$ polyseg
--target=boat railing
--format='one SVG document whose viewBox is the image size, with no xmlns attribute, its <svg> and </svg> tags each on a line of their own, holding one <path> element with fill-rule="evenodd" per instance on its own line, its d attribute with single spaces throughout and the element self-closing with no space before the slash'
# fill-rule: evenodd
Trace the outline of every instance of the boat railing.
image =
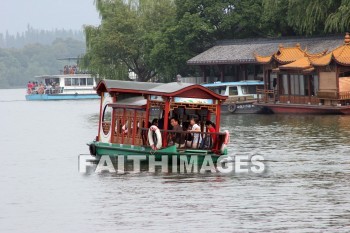
<svg viewBox="0 0 350 233">
<path fill-rule="evenodd" d="M 38 88 L 28 89 L 27 90 L 27 94 L 33 94 L 31 95 L 40 94 L 62 94 L 64 89 L 64 87 L 53 88 L 41 87 L 36 87 Z"/>
<path fill-rule="evenodd" d="M 325 90 L 317 91 L 317 97 L 321 99 L 334 99 L 334 100 L 338 99 L 338 93 L 335 89 L 333 90 Z"/>
<path fill-rule="evenodd" d="M 194 132 L 186 131 L 164 130 L 160 129 L 163 141 L 163 142 L 167 143 L 163 147 L 174 145 L 179 149 L 190 149 L 207 150 L 211 151 L 215 150 L 219 150 L 224 142 L 226 134 L 225 133 L 217 132 L 213 133 L 209 132 Z M 144 146 L 149 146 L 149 142 L 148 137 L 149 128 L 141 128 L 142 142 Z M 154 132 L 152 135 L 154 143 L 157 140 L 155 135 Z"/>
<path fill-rule="evenodd" d="M 350 91 L 346 91 L 344 92 L 339 92 L 339 99 L 342 100 L 349 100 L 350 98 Z"/>
<path fill-rule="evenodd" d="M 274 103 L 276 100 L 277 92 L 276 90 L 262 89 L 257 88 L 256 90 L 257 96 L 257 101 L 258 103 L 262 101 L 266 103 L 271 101 L 271 97 Z"/>
<path fill-rule="evenodd" d="M 59 94 L 63 93 L 64 87 L 60 87 L 58 88 L 46 88 L 45 90 L 45 94 Z"/>
</svg>

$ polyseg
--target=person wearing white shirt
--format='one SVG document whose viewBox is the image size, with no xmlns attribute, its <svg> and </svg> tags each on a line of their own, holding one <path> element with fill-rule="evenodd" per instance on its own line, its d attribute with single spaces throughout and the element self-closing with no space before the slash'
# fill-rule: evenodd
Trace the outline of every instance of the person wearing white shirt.
<svg viewBox="0 0 350 233">
<path fill-rule="evenodd" d="M 202 139 L 200 134 L 201 132 L 201 128 L 198 123 L 199 122 L 197 118 L 192 117 L 190 120 L 190 125 L 192 126 L 191 130 L 188 131 L 191 132 L 192 132 L 192 141 L 187 141 L 187 147 L 197 148 L 199 144 L 200 144 Z"/>
</svg>

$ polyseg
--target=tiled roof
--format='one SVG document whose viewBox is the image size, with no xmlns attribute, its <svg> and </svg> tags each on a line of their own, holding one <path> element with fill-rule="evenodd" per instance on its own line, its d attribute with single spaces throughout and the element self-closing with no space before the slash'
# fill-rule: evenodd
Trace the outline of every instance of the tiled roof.
<svg viewBox="0 0 350 233">
<path fill-rule="evenodd" d="M 278 53 L 274 54 L 274 58 L 280 63 L 282 64 L 286 64 L 297 60 L 305 56 L 305 51 L 304 51 L 300 48 L 300 44 L 296 44 L 296 46 L 294 47 L 283 47 L 281 44 L 279 47 Z"/>
<path fill-rule="evenodd" d="M 328 36 L 330 37 L 306 38 L 284 38 L 272 40 L 270 39 L 244 39 L 218 42 L 218 44 L 187 61 L 187 65 L 205 65 L 228 64 L 258 63 L 254 54 L 259 54 L 259 56 L 269 60 L 268 57 L 275 53 L 279 45 L 282 44 L 284 48 L 294 47 L 299 42 L 301 50 L 302 50 L 312 54 L 317 54 L 325 51 L 326 50 L 330 51 L 336 48 L 343 43 L 343 37 L 339 36 Z M 296 51 L 287 51 L 297 56 L 299 52 L 293 53 Z"/>
<path fill-rule="evenodd" d="M 329 53 L 323 56 L 319 57 L 309 57 L 310 60 L 312 65 L 317 66 L 325 66 L 329 64 L 330 64 L 332 57 L 332 52 Z"/>
<path fill-rule="evenodd" d="M 343 45 L 337 47 L 332 50 L 328 54 L 326 49 L 325 50 L 316 54 L 313 54 L 301 49 L 299 45 L 297 45 L 294 47 L 285 48 L 280 45 L 277 52 L 270 57 L 266 57 L 255 55 L 257 62 L 262 64 L 266 64 L 273 59 L 277 61 L 281 64 L 276 71 L 287 69 L 295 69 L 304 71 L 310 71 L 314 70 L 314 66 L 324 66 L 329 65 L 332 59 L 339 64 L 347 66 L 350 66 L 350 36 L 347 32 L 345 38 Z"/>
<path fill-rule="evenodd" d="M 350 65 L 350 38 L 345 38 L 345 40 L 344 45 L 341 46 L 336 49 L 332 52 L 333 54 L 333 58 L 337 63 L 348 66 Z M 348 33 L 347 35 L 349 37 L 350 37 Z"/>
<path fill-rule="evenodd" d="M 270 63 L 273 57 L 273 55 L 267 56 L 261 56 L 257 54 L 254 54 L 256 61 L 261 64 L 266 64 Z"/>
<path fill-rule="evenodd" d="M 312 66 L 308 57 L 301 57 L 301 58 L 295 61 L 284 65 L 280 65 L 279 68 L 282 69 L 300 69 L 302 70 L 311 68 Z"/>
</svg>

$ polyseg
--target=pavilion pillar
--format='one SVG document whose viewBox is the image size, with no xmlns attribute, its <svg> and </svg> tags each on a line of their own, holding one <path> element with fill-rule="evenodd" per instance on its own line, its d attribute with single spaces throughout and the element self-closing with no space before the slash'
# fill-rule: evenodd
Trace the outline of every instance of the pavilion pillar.
<svg viewBox="0 0 350 233">
<path fill-rule="evenodd" d="M 336 90 L 337 88 L 336 93 L 336 98 L 339 99 L 339 75 L 340 71 L 338 65 L 336 65 Z"/>
<path fill-rule="evenodd" d="M 244 71 L 244 79 L 245 81 L 248 80 L 248 74 L 247 69 L 247 65 L 245 65 L 247 64 L 243 65 Z"/>
<path fill-rule="evenodd" d="M 291 77 L 289 73 L 287 77 L 288 81 L 288 101 L 292 100 L 291 99 Z"/>
<path fill-rule="evenodd" d="M 206 69 L 205 68 L 207 67 L 203 66 L 200 66 L 200 68 L 202 72 L 203 82 L 206 83 L 207 81 L 206 73 Z"/>
<path fill-rule="evenodd" d="M 274 89 L 274 92 L 277 92 L 278 100 L 280 100 L 281 89 L 280 87 L 281 83 L 280 81 L 281 75 L 277 74 L 276 80 L 276 84 L 277 90 L 275 91 Z M 276 102 L 276 98 L 274 97 L 274 102 Z M 273 95 L 275 96 L 275 94 Z"/>
<path fill-rule="evenodd" d="M 265 66 L 263 66 L 263 75 L 264 89 L 265 91 L 267 88 L 267 78 Z"/>
<path fill-rule="evenodd" d="M 220 75 L 220 81 L 223 82 L 224 82 L 224 70 L 225 66 L 223 65 L 219 65 Z"/>
<path fill-rule="evenodd" d="M 309 75 L 308 78 L 308 97 L 310 104 L 311 102 L 311 81 L 312 75 Z"/>
</svg>

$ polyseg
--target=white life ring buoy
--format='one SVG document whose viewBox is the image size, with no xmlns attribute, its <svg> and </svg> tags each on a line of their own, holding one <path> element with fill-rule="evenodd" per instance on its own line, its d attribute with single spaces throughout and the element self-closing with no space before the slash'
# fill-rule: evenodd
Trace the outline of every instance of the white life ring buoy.
<svg viewBox="0 0 350 233">
<path fill-rule="evenodd" d="M 234 113 L 237 109 L 237 106 L 234 102 L 233 104 L 229 104 L 227 107 L 227 108 L 230 113 Z"/>
<path fill-rule="evenodd" d="M 161 148 L 162 146 L 162 138 L 161 133 L 158 127 L 154 125 L 153 125 L 149 128 L 148 135 L 148 141 L 153 150 L 157 150 Z M 156 146 L 153 140 L 153 132 L 155 132 L 157 139 L 157 143 Z"/>
<path fill-rule="evenodd" d="M 225 130 L 225 137 L 224 144 L 226 144 L 227 145 L 230 141 L 230 134 L 228 130 Z"/>
<path fill-rule="evenodd" d="M 228 130 L 225 130 L 225 138 L 223 143 L 220 149 L 220 152 L 223 154 L 227 154 L 227 146 L 230 141 L 230 135 Z"/>
</svg>

